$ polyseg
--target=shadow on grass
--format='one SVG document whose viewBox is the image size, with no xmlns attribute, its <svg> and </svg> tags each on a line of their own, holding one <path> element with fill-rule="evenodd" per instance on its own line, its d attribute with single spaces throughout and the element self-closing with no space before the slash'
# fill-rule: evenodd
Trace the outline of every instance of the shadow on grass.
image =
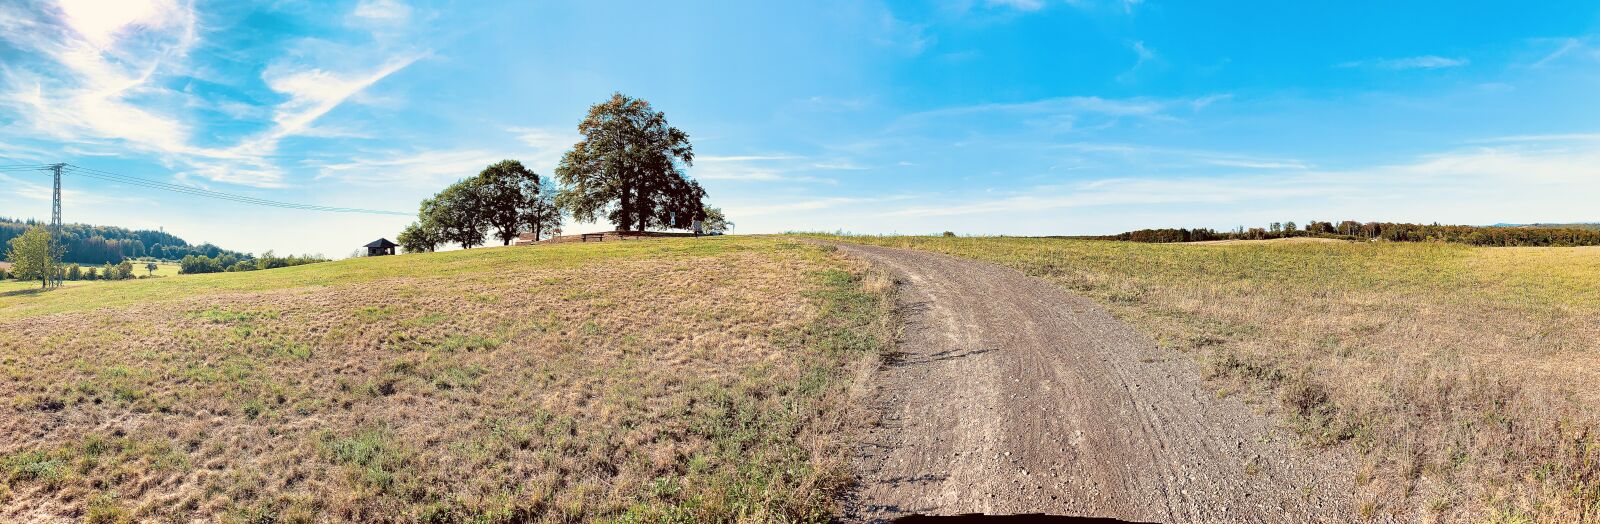
<svg viewBox="0 0 1600 524">
<path fill-rule="evenodd" d="M 27 289 L 22 289 L 4 292 L 0 292 L 0 297 L 9 297 L 39 294 L 49 290 L 44 288 L 29 288 Z"/>
</svg>

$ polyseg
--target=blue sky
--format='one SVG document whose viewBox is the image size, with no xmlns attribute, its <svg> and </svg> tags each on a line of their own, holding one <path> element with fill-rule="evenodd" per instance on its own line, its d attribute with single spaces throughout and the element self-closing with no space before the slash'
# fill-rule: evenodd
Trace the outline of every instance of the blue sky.
<svg viewBox="0 0 1600 524">
<path fill-rule="evenodd" d="M 967 0 L 907 2 L 505 2 L 211 2 L 143 1 L 38 3 L 0 0 L 0 165 L 61 162 L 268 199 L 336 206 L 412 211 L 420 199 L 494 161 L 514 157 L 549 175 L 588 106 L 618 91 L 649 100 L 694 141 L 697 159 L 690 171 L 744 233 L 821 230 L 867 233 L 1098 234 L 1144 227 L 1260 225 L 1267 222 L 1345 219 L 1474 223 L 1600 220 L 1600 5 L 1592 2 L 1372 2 L 1368 3 Z M 411 219 L 243 207 L 67 177 L 66 220 L 154 228 L 244 251 L 315 252 L 338 257 L 379 236 L 391 237 Z M 35 174 L 0 174 L 0 216 L 48 217 L 48 180 Z"/>
</svg>

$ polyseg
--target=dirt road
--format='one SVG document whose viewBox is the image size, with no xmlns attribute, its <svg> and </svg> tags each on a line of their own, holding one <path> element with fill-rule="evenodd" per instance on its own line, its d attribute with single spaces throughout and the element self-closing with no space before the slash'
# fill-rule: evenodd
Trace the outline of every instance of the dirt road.
<svg viewBox="0 0 1600 524">
<path fill-rule="evenodd" d="M 1235 398 L 1220 398 L 1202 383 L 1195 364 L 1183 355 L 1163 350 L 1089 301 L 1007 268 L 933 253 L 843 244 L 839 249 L 899 273 L 908 325 L 901 342 L 903 357 L 877 374 L 869 400 L 883 419 L 870 433 L 858 459 L 861 485 L 845 516 L 850 520 L 875 521 L 905 514 L 1044 513 L 1164 522 L 1351 522 L 1353 480 L 1347 458 L 1336 452 L 1296 449 L 1291 437 Z"/>
</svg>

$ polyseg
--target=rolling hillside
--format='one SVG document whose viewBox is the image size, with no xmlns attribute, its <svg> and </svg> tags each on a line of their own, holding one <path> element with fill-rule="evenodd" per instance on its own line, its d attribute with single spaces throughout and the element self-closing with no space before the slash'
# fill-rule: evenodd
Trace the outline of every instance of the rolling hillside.
<svg viewBox="0 0 1600 524">
<path fill-rule="evenodd" d="M 70 287 L 47 293 L 0 297 L 0 444 L 0 520 L 204 520 L 303 522 L 331 520 L 502 521 L 607 517 L 625 520 L 826 520 L 847 480 L 844 435 L 854 423 L 845 395 L 858 366 L 875 365 L 887 331 L 889 282 L 823 249 L 790 240 L 717 238 L 490 249 L 359 259 L 247 273 L 196 275 Z"/>
</svg>

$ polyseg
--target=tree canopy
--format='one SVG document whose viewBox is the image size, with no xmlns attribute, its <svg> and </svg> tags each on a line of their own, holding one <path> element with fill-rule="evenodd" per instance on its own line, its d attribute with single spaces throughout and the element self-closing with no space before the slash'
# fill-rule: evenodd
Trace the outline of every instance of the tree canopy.
<svg viewBox="0 0 1600 524">
<path fill-rule="evenodd" d="M 558 205 L 580 221 L 593 221 L 602 216 L 621 230 L 641 231 L 653 227 L 687 228 L 702 217 L 704 190 L 681 171 L 679 164 L 692 165 L 693 153 L 687 134 L 667 123 L 664 113 L 654 110 L 647 101 L 615 93 L 609 100 L 592 106 L 578 129 L 583 138 L 562 157 L 555 174 L 565 189 L 557 198 Z"/>
<path fill-rule="evenodd" d="M 477 177 L 481 185 L 482 213 L 484 221 L 495 230 L 493 235 L 502 241 L 503 245 L 508 245 L 522 233 L 532 210 L 538 203 L 541 193 L 540 178 L 517 160 L 504 160 L 486 167 Z"/>
<path fill-rule="evenodd" d="M 458 244 L 464 249 L 482 245 L 486 237 L 488 222 L 485 211 L 487 206 L 486 189 L 479 178 L 472 177 L 453 184 L 433 197 L 423 201 L 421 208 L 421 223 L 434 227 L 438 237 L 447 242 Z"/>
<path fill-rule="evenodd" d="M 734 223 L 728 220 L 719 208 L 708 208 L 704 209 L 702 229 L 705 233 L 724 233 L 734 226 Z"/>
<path fill-rule="evenodd" d="M 397 241 L 403 251 L 407 253 L 433 252 L 444 241 L 437 236 L 438 231 L 436 227 L 432 227 L 419 221 L 408 225 L 397 237 Z"/>
<path fill-rule="evenodd" d="M 12 263 L 11 271 L 19 280 L 39 280 L 42 288 L 48 286 L 54 272 L 54 261 L 60 250 L 53 241 L 48 230 L 41 226 L 33 226 L 22 234 L 9 240 L 9 247 L 6 258 Z"/>
<path fill-rule="evenodd" d="M 483 245 L 490 235 L 507 245 L 524 233 L 531 232 L 538 235 L 559 226 L 562 212 L 553 203 L 550 191 L 540 177 L 516 160 L 503 160 L 487 167 L 476 175 L 456 182 L 434 196 L 422 202 L 417 221 L 410 225 L 396 237 L 405 252 L 425 252 L 435 250 L 440 244 L 451 243 L 467 248 Z"/>
</svg>

